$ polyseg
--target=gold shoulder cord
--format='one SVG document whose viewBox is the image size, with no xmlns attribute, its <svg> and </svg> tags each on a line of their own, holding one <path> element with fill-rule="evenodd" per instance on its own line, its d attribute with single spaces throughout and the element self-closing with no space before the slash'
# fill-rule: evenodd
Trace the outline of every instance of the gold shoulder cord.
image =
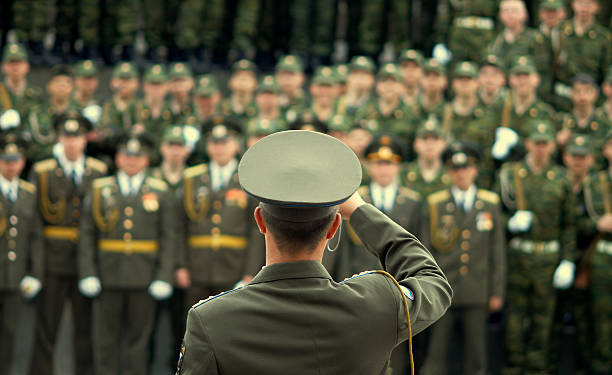
<svg viewBox="0 0 612 375">
<path fill-rule="evenodd" d="M 450 103 L 447 103 L 444 107 L 443 119 L 442 126 L 442 133 L 446 140 L 450 141 L 452 137 L 451 134 L 451 126 L 453 118 L 453 111 L 452 107 Z"/>
<path fill-rule="evenodd" d="M 184 202 L 185 210 L 189 219 L 195 222 L 199 222 L 203 220 L 207 214 L 209 209 L 209 202 L 207 198 L 202 199 L 198 198 L 197 201 L 197 208 L 194 202 L 193 191 L 194 190 L 193 183 L 193 178 L 186 178 L 184 181 Z"/>
<path fill-rule="evenodd" d="M 113 229 L 119 218 L 120 214 L 118 208 L 114 208 L 107 216 L 103 216 L 101 212 L 101 192 L 102 188 L 93 188 L 93 199 L 92 206 L 93 216 L 96 223 L 99 229 L 103 232 L 109 232 Z"/>
<path fill-rule="evenodd" d="M 39 174 L 39 193 L 41 213 L 46 221 L 51 224 L 56 224 L 60 222 L 65 216 L 66 201 L 64 198 L 59 199 L 56 203 L 50 201 L 48 194 L 48 176 L 46 171 Z"/>
<path fill-rule="evenodd" d="M 452 229 L 450 235 L 448 239 L 445 243 L 442 242 L 437 234 L 438 232 L 438 221 L 439 213 L 437 204 L 429 204 L 430 216 L 430 233 L 432 244 L 438 251 L 447 251 L 454 245 L 459 233 L 459 228 L 455 226 Z"/>
<path fill-rule="evenodd" d="M 12 109 L 12 103 L 10 97 L 10 96 L 5 85 L 1 83 L 0 84 L 0 101 L 2 105 L 5 110 Z"/>
<path fill-rule="evenodd" d="M 521 178 L 519 172 L 520 166 L 517 162 L 513 167 L 515 191 L 516 196 L 515 198 L 517 210 L 526 210 L 526 205 L 524 193 Z"/>
<path fill-rule="evenodd" d="M 506 127 L 510 127 L 510 118 L 512 107 L 511 93 L 508 93 L 505 98 L 503 107 L 502 112 L 501 122 L 501 126 Z"/>
<path fill-rule="evenodd" d="M 382 274 L 388 278 L 392 281 L 399 291 L 402 297 L 402 301 L 404 306 L 408 327 L 409 338 L 408 339 L 408 346 L 410 367 L 410 371 L 411 375 L 414 375 L 414 361 L 412 349 L 412 333 L 408 303 L 405 295 L 396 279 L 392 275 L 385 271 L 381 270 L 375 270 L 374 273 Z"/>
<path fill-rule="evenodd" d="M 612 203 L 610 199 L 610 190 L 609 185 L 607 180 L 606 171 L 601 171 L 599 174 L 599 179 L 600 185 L 602 192 L 602 197 L 604 205 L 605 213 L 612 213 Z"/>
<path fill-rule="evenodd" d="M 8 225 L 8 221 L 6 215 L 1 215 L 0 218 L 0 235 L 1 237 L 4 233 Z M 0 202 L 0 211 L 2 211 L 2 205 Z"/>
</svg>

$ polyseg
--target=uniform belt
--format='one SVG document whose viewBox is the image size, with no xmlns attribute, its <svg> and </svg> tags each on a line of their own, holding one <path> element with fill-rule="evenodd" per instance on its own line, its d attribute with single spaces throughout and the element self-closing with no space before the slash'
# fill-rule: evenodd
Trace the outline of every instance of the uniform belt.
<svg viewBox="0 0 612 375">
<path fill-rule="evenodd" d="M 51 226 L 44 226 L 44 237 L 52 239 L 68 240 L 75 241 L 78 239 L 79 230 L 75 227 Z"/>
<path fill-rule="evenodd" d="M 119 252 L 128 254 L 135 253 L 152 253 L 158 250 L 159 246 L 157 241 L 143 240 L 135 240 L 137 241 L 126 240 L 102 239 L 98 241 L 98 247 L 100 251 L 113 252 Z"/>
<path fill-rule="evenodd" d="M 212 248 L 213 250 L 217 250 L 220 248 L 228 248 L 238 250 L 243 250 L 247 245 L 247 240 L 245 237 L 224 235 L 203 235 L 199 236 L 189 236 L 189 246 L 195 248 Z"/>
<path fill-rule="evenodd" d="M 494 28 L 494 22 L 492 18 L 487 17 L 467 16 L 459 17 L 455 18 L 454 23 L 455 26 L 464 28 L 473 29 L 492 31 Z"/>
<path fill-rule="evenodd" d="M 558 240 L 546 241 L 536 241 L 526 240 L 518 238 L 515 238 L 510 241 L 510 246 L 523 252 L 529 254 L 533 253 L 540 254 L 544 253 L 553 254 L 559 252 L 560 244 Z"/>
<path fill-rule="evenodd" d="M 605 254 L 612 255 L 612 242 L 608 241 L 601 240 L 597 243 L 596 248 L 597 252 L 600 252 Z"/>
</svg>

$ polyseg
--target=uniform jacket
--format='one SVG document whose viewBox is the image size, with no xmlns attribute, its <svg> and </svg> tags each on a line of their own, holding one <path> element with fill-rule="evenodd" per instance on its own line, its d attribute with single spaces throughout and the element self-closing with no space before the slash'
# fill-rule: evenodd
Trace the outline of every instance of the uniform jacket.
<svg viewBox="0 0 612 375">
<path fill-rule="evenodd" d="M 98 276 L 101 280 L 103 288 L 117 288 L 122 289 L 137 288 L 146 288 L 153 279 L 161 280 L 171 283 L 174 259 L 173 252 L 176 246 L 175 236 L 177 223 L 173 201 L 167 192 L 167 186 L 163 181 L 150 177 L 145 178 L 138 193 L 126 197 L 121 194 L 116 175 L 94 180 L 92 189 L 85 199 L 80 228 L 78 255 L 79 277 Z"/>
<path fill-rule="evenodd" d="M 0 291 L 14 291 L 18 290 L 21 279 L 28 274 L 42 281 L 44 270 L 44 258 L 42 235 L 42 227 L 39 215 L 37 214 L 35 186 L 20 179 L 16 202 L 12 202 L 0 192 Z"/>
<path fill-rule="evenodd" d="M 83 200 L 86 194 L 91 188 L 93 180 L 106 175 L 108 167 L 101 161 L 93 158 L 85 157 L 85 167 L 81 182 L 76 187 L 70 177 L 66 176 L 64 171 L 57 159 L 53 158 L 40 161 L 34 165 L 31 181 L 37 186 L 38 214 L 41 218 L 44 226 L 45 260 L 45 266 L 48 271 L 55 274 L 76 275 L 77 271 L 77 254 L 78 230 Z"/>
<path fill-rule="evenodd" d="M 447 277 L 454 291 L 453 306 L 484 306 L 492 296 L 503 297 L 505 288 L 506 257 L 505 246 L 505 223 L 502 215 L 499 196 L 495 193 L 478 188 L 472 208 L 467 214 L 457 207 L 450 189 L 444 189 L 429 196 L 427 200 L 427 214 L 423 224 L 423 239 Z"/>
<path fill-rule="evenodd" d="M 408 328 L 402 301 L 402 294 L 388 278 L 379 274 L 365 273 L 338 283 L 333 281 L 321 264 L 313 260 L 274 264 L 264 267 L 248 286 L 203 300 L 190 310 L 179 369 L 182 374 L 305 374 L 384 374 L 393 348 L 409 337 Z M 449 306 L 452 292 L 443 274 L 431 255 L 416 238 L 394 223 L 370 204 L 356 210 L 351 217 L 350 224 L 368 249 L 378 255 L 386 268 L 401 284 L 408 303 L 413 336 L 440 318 Z"/>
<path fill-rule="evenodd" d="M 181 236 L 185 245 L 178 267 L 188 267 L 192 276 L 192 282 L 207 285 L 223 285 L 232 284 L 242 279 L 244 275 L 255 275 L 264 263 L 264 240 L 256 225 L 253 214 L 257 203 L 243 192 L 238 181 L 237 169 L 226 186 L 216 192 L 212 189 L 210 172 L 208 164 L 201 164 L 184 170 L 181 218 Z"/>
</svg>

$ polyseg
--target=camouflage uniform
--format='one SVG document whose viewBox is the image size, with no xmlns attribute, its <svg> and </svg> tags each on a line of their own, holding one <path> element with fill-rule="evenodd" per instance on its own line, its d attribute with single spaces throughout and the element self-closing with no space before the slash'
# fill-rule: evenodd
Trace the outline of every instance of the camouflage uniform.
<svg viewBox="0 0 612 375">
<path fill-rule="evenodd" d="M 587 135 L 592 141 L 594 150 L 601 150 L 606 134 L 612 127 L 612 123 L 598 111 L 594 111 L 587 122 L 584 127 L 579 125 L 575 115 L 572 113 L 564 113 L 559 116 L 560 129 L 568 129 L 574 134 Z M 594 169 L 598 170 L 603 168 L 605 164 L 603 155 L 599 152 L 595 156 L 595 164 Z"/>
<path fill-rule="evenodd" d="M 513 43 L 508 43 L 504 37 L 503 31 L 498 34 L 489 44 L 487 53 L 497 55 L 506 70 L 510 69 L 520 56 L 531 56 L 534 60 L 538 71 L 546 75 L 549 69 L 551 57 L 546 44 L 546 40 L 544 36 L 536 30 L 527 28 L 519 35 L 518 35 Z"/>
</svg>

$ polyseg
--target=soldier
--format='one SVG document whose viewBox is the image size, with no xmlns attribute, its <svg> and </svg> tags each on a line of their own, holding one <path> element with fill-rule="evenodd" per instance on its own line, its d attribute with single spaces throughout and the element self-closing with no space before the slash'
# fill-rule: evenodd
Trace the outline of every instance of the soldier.
<svg viewBox="0 0 612 375">
<path fill-rule="evenodd" d="M 612 167 L 608 167 L 608 168 L 591 177 L 585 185 L 585 205 L 589 218 L 580 221 L 581 234 L 590 236 L 592 241 L 579 267 L 576 282 L 583 277 L 588 279 L 590 315 L 588 319 L 592 324 L 592 335 L 591 345 L 592 351 L 589 363 L 590 374 L 601 375 L 612 372 L 612 361 L 611 342 L 612 332 L 610 324 L 610 317 L 612 313 L 612 303 L 610 299 L 612 292 L 611 287 L 612 243 L 612 205 L 611 201 Z M 607 133 L 603 147 L 603 153 L 608 161 L 608 165 L 612 166 L 612 131 Z"/>
<path fill-rule="evenodd" d="M 221 118 L 215 118 L 206 125 L 205 136 L 202 140 L 206 145 L 206 149 L 211 162 L 185 169 L 181 216 L 182 240 L 185 244 L 175 271 L 175 277 L 179 284 L 187 286 L 185 306 L 190 307 L 200 299 L 231 289 L 239 282 L 248 283 L 263 264 L 263 241 L 257 230 L 252 214 L 255 204 L 254 200 L 241 191 L 237 176 L 237 156 L 240 147 L 239 134 L 241 130 L 238 125 Z"/>
<path fill-rule="evenodd" d="M 27 81 L 27 76 L 30 70 L 30 66 L 25 48 L 19 44 L 8 44 L 3 48 L 2 67 L 2 72 L 4 75 L 4 82 L 0 83 L 0 108 L 4 111 L 12 109 L 18 112 L 20 119 L 20 125 L 22 129 L 27 128 L 27 119 L 29 114 L 33 107 L 41 105 L 43 101 L 43 94 L 40 88 L 29 85 Z"/>
<path fill-rule="evenodd" d="M 253 100 L 255 91 L 257 87 L 256 67 L 250 60 L 242 59 L 233 64 L 230 77 L 228 82 L 228 86 L 230 90 L 230 97 L 222 100 L 220 104 L 220 114 L 224 116 L 233 116 L 243 121 L 247 118 L 256 115 L 256 109 Z"/>
<path fill-rule="evenodd" d="M 30 369 L 30 374 L 53 374 L 53 355 L 61 319 L 66 301 L 70 301 L 74 327 L 74 351 L 75 371 L 80 374 L 93 374 L 92 317 L 92 301 L 79 293 L 77 285 L 77 245 L 79 237 L 78 227 L 83 199 L 86 193 L 91 189 L 92 181 L 107 174 L 107 166 L 101 161 L 84 155 L 87 142 L 87 133 L 91 130 L 92 124 L 78 113 L 59 116 L 55 122 L 60 146 L 53 158 L 47 159 L 34 164 L 31 179 L 37 187 L 38 197 L 38 205 L 36 213 L 44 224 L 45 270 L 44 288 L 38 300 L 35 347 Z"/>
<path fill-rule="evenodd" d="M 277 121 L 257 118 L 253 118 L 247 123 L 246 134 L 246 140 L 245 144 L 247 149 L 249 148 L 258 141 L 268 135 L 281 131 L 282 129 Z"/>
<path fill-rule="evenodd" d="M 505 98 L 507 93 L 505 85 L 506 85 L 506 79 L 503 68 L 498 58 L 494 55 L 488 55 L 482 60 L 478 74 L 478 80 L 479 88 L 478 92 L 479 104 L 484 107 L 489 111 L 493 112 L 501 110 Z"/>
<path fill-rule="evenodd" d="M 101 130 L 105 138 L 108 140 L 114 136 L 115 132 L 122 130 L 126 131 L 136 124 L 136 114 L 135 105 L 136 99 L 135 95 L 139 87 L 138 71 L 133 63 L 123 62 L 116 65 L 113 69 L 110 84 L 113 94 L 112 98 L 104 103 L 101 121 Z"/>
<path fill-rule="evenodd" d="M 337 81 L 335 76 L 331 67 L 324 66 L 320 66 L 313 75 L 309 88 L 311 99 L 310 106 L 303 110 L 301 114 L 296 111 L 292 110 L 287 111 L 286 116 L 287 122 L 291 123 L 304 116 L 315 117 L 322 122 L 327 122 L 336 114 L 346 115 L 345 108 L 342 99 L 338 99 Z"/>
<path fill-rule="evenodd" d="M 168 85 L 170 97 L 169 103 L 172 114 L 172 123 L 177 124 L 190 125 L 192 126 L 196 124 L 196 118 L 194 112 L 192 97 L 192 93 L 195 85 L 191 68 L 188 64 L 182 62 L 172 63 L 169 69 L 168 80 Z"/>
<path fill-rule="evenodd" d="M 136 118 L 136 124 L 132 127 L 133 131 L 146 132 L 151 135 L 158 145 L 168 126 L 172 125 L 172 112 L 168 104 L 165 99 L 168 91 L 167 73 L 162 65 L 156 64 L 148 68 L 143 77 L 143 91 L 144 97 L 137 100 L 135 104 Z M 154 166 L 160 160 L 154 156 L 153 161 Z"/>
<path fill-rule="evenodd" d="M 306 108 L 308 99 L 307 95 L 303 89 L 305 77 L 301 60 L 298 56 L 292 55 L 285 55 L 278 60 L 275 69 L 275 78 L 282 92 L 280 99 L 280 104 L 283 112 L 287 112 L 287 110 L 291 109 L 299 114 Z"/>
<path fill-rule="evenodd" d="M 569 86 L 573 78 L 580 73 L 585 73 L 593 77 L 598 84 L 604 80 L 606 70 L 612 63 L 612 35 L 609 30 L 597 23 L 595 17 L 599 9 L 600 0 L 572 0 L 571 4 L 574 15 L 572 19 L 566 20 L 561 26 L 561 35 L 559 43 L 559 53 L 555 63 L 556 80 L 554 84 L 554 93 L 568 104 L 564 109 L 569 111 Z"/>
<path fill-rule="evenodd" d="M 570 95 L 573 105 L 572 112 L 560 115 L 560 121 L 561 127 L 556 136 L 556 142 L 562 150 L 569 140 L 572 134 L 578 134 L 589 135 L 590 139 L 594 140 L 594 149 L 600 149 L 603 144 L 603 140 L 608 130 L 612 127 L 612 123 L 600 113 L 595 111 L 595 105 L 599 92 L 597 85 L 591 76 L 584 74 L 579 74 L 572 81 L 571 95 Z M 595 159 L 595 169 L 599 170 L 603 168 L 604 160 L 603 155 L 597 155 Z"/>
<path fill-rule="evenodd" d="M 254 100 L 257 111 L 257 115 L 251 118 L 265 119 L 271 121 L 275 121 L 282 129 L 286 129 L 287 125 L 286 124 L 280 103 L 281 91 L 274 78 L 272 75 L 267 75 L 262 78 L 257 88 Z"/>
<path fill-rule="evenodd" d="M 347 78 L 347 92 L 341 99 L 342 105 L 346 110 L 347 115 L 351 118 L 354 118 L 357 111 L 362 105 L 370 99 L 372 89 L 375 83 L 375 67 L 374 63 L 370 58 L 363 56 L 355 56 L 351 61 L 349 65 L 349 72 Z"/>
<path fill-rule="evenodd" d="M 0 261 L 0 268 L 2 276 L 0 283 L 0 373 L 9 374 L 12 361 L 12 356 L 15 345 L 15 336 L 20 318 L 20 307 L 22 303 L 22 296 L 28 299 L 34 298 L 41 289 L 44 273 L 44 251 L 42 237 L 42 225 L 40 219 L 36 213 L 36 189 L 34 185 L 19 179 L 20 175 L 25 164 L 25 144 L 13 134 L 4 134 L 0 143 L 0 195 L 1 211 L 0 228 L 4 237 L 1 247 L 3 255 Z"/>
<path fill-rule="evenodd" d="M 506 211 L 510 217 L 507 226 L 511 236 L 508 253 L 508 280 L 506 304 L 506 361 L 503 374 L 520 374 L 523 369 L 529 369 L 534 372 L 549 373 L 550 338 L 555 309 L 554 288 L 566 288 L 570 286 L 573 278 L 576 237 L 574 211 L 574 193 L 564 171 L 550 160 L 554 149 L 554 130 L 549 122 L 540 120 L 529 123 L 529 136 L 525 141 L 527 155 L 523 160 L 505 164 L 500 172 L 501 197 Z"/>
<path fill-rule="evenodd" d="M 546 71 L 539 72 L 543 75 L 542 83 L 539 88 L 539 94 L 544 100 L 550 103 L 554 103 L 555 99 L 553 92 L 553 72 L 556 64 L 555 60 L 559 57 L 559 52 L 561 36 L 561 24 L 566 17 L 565 5 L 562 0 L 545 0 L 540 2 L 539 7 L 539 17 L 540 21 L 538 31 L 545 39 L 545 46 L 548 54 L 552 57 Z"/>
<path fill-rule="evenodd" d="M 423 70 L 424 58 L 421 52 L 411 49 L 403 50 L 398 59 L 398 63 L 403 85 L 403 101 L 409 105 L 415 105 L 420 94 L 420 82 L 424 74 Z"/>
<path fill-rule="evenodd" d="M 338 87 L 338 96 L 341 97 L 345 95 L 347 90 L 346 85 L 347 78 L 348 74 L 348 65 L 343 63 L 344 64 L 336 64 L 333 68 L 334 75 L 335 75 Z"/>
<path fill-rule="evenodd" d="M 99 70 L 96 64 L 93 60 L 83 60 L 76 63 L 73 68 L 74 82 L 74 89 L 70 106 L 80 112 L 84 110 L 86 107 L 95 105 L 99 106 L 99 101 L 96 97 L 96 92 L 99 85 Z M 91 121 L 95 119 L 89 119 L 93 124 L 97 124 L 100 118 L 96 121 Z M 97 117 L 101 116 L 100 112 Z"/>
<path fill-rule="evenodd" d="M 445 102 L 444 94 L 448 84 L 448 80 L 446 76 L 446 68 L 434 59 L 428 59 L 424 65 L 424 74 L 420 82 L 422 91 L 415 106 L 415 112 L 423 122 L 432 114 L 441 119 Z"/>
<path fill-rule="evenodd" d="M 505 222 L 501 212 L 500 198 L 496 193 L 479 188 L 476 181 L 480 156 L 476 145 L 465 142 L 451 143 L 442 156 L 452 182 L 451 187 L 431 194 L 427 199 L 428 207 L 423 239 L 447 276 L 454 292 L 451 308 L 432 328 L 430 345 L 422 374 L 446 374 L 450 344 L 456 320 L 460 319 L 463 332 L 463 374 L 487 374 L 486 326 L 488 313 L 498 311 L 502 308 L 505 291 L 506 258 L 505 241 Z"/>
<path fill-rule="evenodd" d="M 416 156 L 416 160 L 406 165 L 402 174 L 403 185 L 420 193 L 423 198 L 427 198 L 432 193 L 442 189 L 450 184 L 450 178 L 443 167 L 441 156 L 447 144 L 438 120 L 432 116 L 421 125 L 417 131 L 413 146 Z"/>
<path fill-rule="evenodd" d="M 395 64 L 389 63 L 382 65 L 377 75 L 377 81 L 375 87 L 377 95 L 376 99 L 372 98 L 365 102 L 361 108 L 356 112 L 355 117 L 356 121 L 362 121 L 373 122 L 380 133 L 386 133 L 400 136 L 403 140 L 409 144 L 413 141 L 418 119 L 414 113 L 412 108 L 404 103 L 401 96 L 402 92 L 401 73 Z"/>
<path fill-rule="evenodd" d="M 122 136 L 118 142 L 116 161 L 118 171 L 116 175 L 94 180 L 92 189 L 86 197 L 79 229 L 78 261 L 79 291 L 89 298 L 99 298 L 99 313 L 96 323 L 99 334 L 99 374 L 118 374 L 122 338 L 129 337 L 126 350 L 127 356 L 123 368 L 130 374 L 147 374 L 147 349 L 154 323 L 155 301 L 167 299 L 172 293 L 172 273 L 177 225 L 172 199 L 164 182 L 146 175 L 148 163 L 148 153 L 153 144 L 145 134 Z"/>
<path fill-rule="evenodd" d="M 214 116 L 218 114 L 219 108 L 219 104 L 221 100 L 221 94 L 215 77 L 211 74 L 207 74 L 202 76 L 197 77 L 193 100 L 194 104 L 194 110 L 197 120 L 198 128 L 202 124 L 206 122 Z"/>
<path fill-rule="evenodd" d="M 347 137 L 350 130 L 350 125 L 347 120 L 345 116 L 339 114 L 333 116 L 328 122 L 328 134 L 333 137 L 341 141 L 346 144 L 347 142 Z"/>
</svg>

